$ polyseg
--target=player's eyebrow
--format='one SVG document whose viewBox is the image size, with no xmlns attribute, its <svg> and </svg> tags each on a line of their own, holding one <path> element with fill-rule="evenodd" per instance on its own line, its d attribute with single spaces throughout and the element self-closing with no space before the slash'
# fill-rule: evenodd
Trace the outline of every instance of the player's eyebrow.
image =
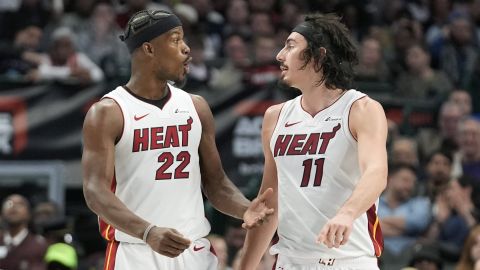
<svg viewBox="0 0 480 270">
<path fill-rule="evenodd" d="M 173 29 L 172 31 L 171 29 L 170 36 L 176 36 L 174 35 L 183 36 L 182 33 L 183 32 L 178 29 Z"/>
<path fill-rule="evenodd" d="M 292 38 L 288 38 L 285 42 L 285 44 L 292 43 L 292 42 L 295 43 L 297 43 L 295 42 L 297 41 Z"/>
</svg>

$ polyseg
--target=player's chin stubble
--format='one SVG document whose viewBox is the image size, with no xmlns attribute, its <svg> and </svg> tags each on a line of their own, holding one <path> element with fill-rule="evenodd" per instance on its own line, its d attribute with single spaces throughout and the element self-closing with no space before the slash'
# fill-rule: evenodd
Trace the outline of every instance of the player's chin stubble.
<svg viewBox="0 0 480 270">
<path fill-rule="evenodd" d="M 173 82 L 175 86 L 175 87 L 179 88 L 183 88 L 186 84 L 187 80 L 187 76 L 182 77 L 184 78 L 178 78 L 175 80 Z"/>
</svg>

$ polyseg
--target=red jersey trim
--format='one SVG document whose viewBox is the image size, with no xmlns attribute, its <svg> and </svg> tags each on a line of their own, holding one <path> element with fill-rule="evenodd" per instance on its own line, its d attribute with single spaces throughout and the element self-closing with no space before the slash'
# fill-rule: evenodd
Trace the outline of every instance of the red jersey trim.
<svg viewBox="0 0 480 270">
<path fill-rule="evenodd" d="M 117 241 L 109 241 L 107 246 L 105 260 L 104 266 L 104 270 L 113 270 L 115 269 L 116 255 L 118 250 L 119 244 L 119 242 Z"/>
<path fill-rule="evenodd" d="M 380 257 L 382 253 L 383 249 L 383 238 L 382 231 L 380 226 L 379 219 L 376 213 L 376 208 L 375 204 L 366 211 L 368 222 L 368 232 L 373 244 L 375 255 L 375 256 Z"/>
<path fill-rule="evenodd" d="M 303 94 L 302 95 L 300 98 L 300 106 L 303 111 L 308 114 L 312 117 L 314 118 L 321 112 L 329 108 L 338 102 L 344 95 L 348 90 L 344 90 L 342 94 L 331 104 L 324 108 L 314 113 L 313 115 L 306 111 L 303 106 L 302 104 Z"/>
<path fill-rule="evenodd" d="M 115 240 L 115 228 L 110 225 L 100 218 L 99 219 L 99 227 L 101 236 L 108 241 L 112 241 Z M 111 191 L 114 192 L 115 192 L 116 188 L 116 181 L 115 172 L 111 183 Z"/>
<path fill-rule="evenodd" d="M 122 131 L 117 141 L 116 139 L 115 145 L 120 141 L 123 136 L 125 127 L 125 115 L 121 106 L 120 105 L 114 98 L 110 97 L 105 97 L 101 99 L 110 99 L 116 103 L 120 110 L 122 114 Z"/>
<path fill-rule="evenodd" d="M 350 106 L 348 114 L 348 130 L 352 138 L 356 141 L 358 141 L 358 140 L 353 134 L 350 128 L 350 119 L 351 111 L 353 104 L 359 100 L 364 98 L 368 96 L 366 95 L 364 96 L 363 96 L 353 101 L 351 105 Z"/>
</svg>

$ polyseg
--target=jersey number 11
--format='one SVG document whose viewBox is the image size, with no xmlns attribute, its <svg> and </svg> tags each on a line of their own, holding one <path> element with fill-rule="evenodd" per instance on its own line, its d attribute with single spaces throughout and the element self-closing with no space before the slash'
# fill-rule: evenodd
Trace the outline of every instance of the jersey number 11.
<svg viewBox="0 0 480 270">
<path fill-rule="evenodd" d="M 301 187 L 307 187 L 310 181 L 310 177 L 312 169 L 312 162 L 316 166 L 313 186 L 320 186 L 322 181 L 323 176 L 323 172 L 324 162 L 325 158 L 320 158 L 313 161 L 313 159 L 308 159 L 304 160 L 302 166 L 303 164 L 304 170 L 301 185 Z"/>
</svg>

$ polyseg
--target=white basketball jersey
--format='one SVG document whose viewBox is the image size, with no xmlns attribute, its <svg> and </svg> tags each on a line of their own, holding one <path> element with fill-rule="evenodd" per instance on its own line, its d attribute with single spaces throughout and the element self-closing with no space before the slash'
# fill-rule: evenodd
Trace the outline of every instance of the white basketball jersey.
<svg viewBox="0 0 480 270">
<path fill-rule="evenodd" d="M 206 236 L 210 230 L 210 225 L 205 216 L 201 188 L 201 179 L 198 149 L 202 132 L 202 126 L 190 95 L 182 90 L 169 85 L 170 91 L 168 100 L 162 108 L 151 104 L 144 99 L 135 96 L 122 87 L 118 87 L 103 97 L 113 99 L 120 107 L 123 114 L 124 124 L 122 136 L 115 146 L 115 175 L 112 185 L 116 196 L 133 212 L 147 221 L 160 227 L 167 227 L 176 229 L 186 237 L 193 240 Z M 141 243 L 141 240 L 118 230 L 101 221 L 100 226 L 102 234 L 107 240 L 111 240 L 114 234 L 115 240 L 133 243 Z"/>
<path fill-rule="evenodd" d="M 383 242 L 379 228 L 375 204 L 367 212 L 354 221 L 352 233 L 348 242 L 339 248 L 328 249 L 324 244 L 316 244 L 316 239 L 322 228 L 329 219 L 333 218 L 352 193 L 361 175 L 359 165 L 357 144 L 350 132 L 348 122 L 351 104 L 366 95 L 355 90 L 347 90 L 334 104 L 319 112 L 313 117 L 301 107 L 301 96 L 286 102 L 282 108 L 270 144 L 277 168 L 279 195 L 279 223 L 278 228 L 279 242 L 270 249 L 273 254 L 279 253 L 286 256 L 302 258 L 350 258 L 364 256 L 379 256 L 382 250 Z"/>
</svg>

